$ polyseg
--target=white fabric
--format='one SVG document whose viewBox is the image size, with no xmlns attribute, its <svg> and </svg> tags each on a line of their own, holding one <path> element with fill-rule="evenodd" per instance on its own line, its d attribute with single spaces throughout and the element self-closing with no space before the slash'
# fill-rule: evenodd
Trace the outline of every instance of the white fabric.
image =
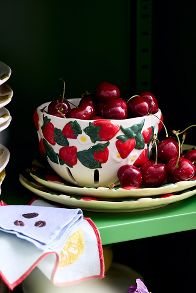
<svg viewBox="0 0 196 293">
<path fill-rule="evenodd" d="M 63 285 L 69 283 L 73 283 L 90 278 L 104 278 L 104 270 L 103 253 L 99 234 L 93 222 L 84 218 L 81 210 L 77 209 L 72 209 L 56 208 L 43 201 L 38 200 L 34 202 L 32 206 L 0 206 L 0 273 L 2 278 L 11 290 L 26 278 L 34 267 L 38 267 L 47 278 L 55 285 Z M 24 218 L 23 214 L 29 213 L 36 213 L 37 216 L 32 218 Z M 37 221 L 45 221 L 46 225 L 39 227 L 33 225 Z M 16 220 L 23 221 L 25 226 L 17 226 L 13 224 Z"/>
</svg>

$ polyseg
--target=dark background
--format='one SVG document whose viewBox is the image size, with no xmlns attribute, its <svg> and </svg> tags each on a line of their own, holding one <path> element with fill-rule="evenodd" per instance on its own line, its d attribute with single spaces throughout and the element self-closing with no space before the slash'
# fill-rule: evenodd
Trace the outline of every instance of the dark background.
<svg viewBox="0 0 196 293">
<path fill-rule="evenodd" d="M 37 148 L 37 139 L 33 124 L 32 117 L 35 108 L 42 103 L 57 98 L 62 92 L 63 86 L 59 79 L 63 78 L 66 82 L 66 96 L 72 98 L 79 97 L 84 90 L 93 90 L 100 81 L 107 80 L 120 86 L 123 97 L 138 93 L 145 89 L 152 91 L 156 95 L 164 115 L 165 123 L 169 130 L 174 129 L 183 129 L 190 125 L 195 123 L 195 115 L 196 43 L 195 39 L 196 31 L 196 1 L 156 1 L 144 0 L 137 1 L 125 0 L 67 1 L 59 0 L 53 1 L 41 0 L 27 1 L 23 0 L 13 1 L 1 1 L 0 42 L 0 60 L 8 64 L 12 70 L 12 75 L 9 82 L 14 92 L 13 100 L 7 107 L 11 112 L 13 119 L 10 127 L 1 134 L 6 137 L 6 143 L 11 151 L 11 156 L 5 181 L 5 192 L 9 193 L 10 188 L 17 183 L 19 171 L 33 158 Z M 183 233 L 140 240 L 122 244 L 124 254 L 119 254 L 118 244 L 114 246 L 116 258 L 131 262 L 145 278 L 150 290 L 154 293 L 186 291 L 194 288 L 192 284 L 191 277 L 195 271 L 193 267 L 195 241 L 195 232 L 189 231 Z M 146 68 L 140 68 L 138 41 L 138 9 L 142 4 L 144 13 L 140 17 L 147 18 L 145 10 L 149 12 L 152 17 L 152 30 L 148 32 L 151 40 L 150 49 L 151 53 L 146 61 L 148 82 L 142 85 L 137 73 Z M 187 137 L 187 143 L 195 144 L 195 130 L 191 129 Z M 168 288 L 168 282 L 172 283 L 176 289 Z"/>
</svg>

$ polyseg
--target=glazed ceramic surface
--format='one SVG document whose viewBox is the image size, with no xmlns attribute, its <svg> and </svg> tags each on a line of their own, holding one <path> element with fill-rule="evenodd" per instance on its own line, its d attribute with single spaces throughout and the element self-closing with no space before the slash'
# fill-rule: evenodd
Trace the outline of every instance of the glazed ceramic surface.
<svg viewBox="0 0 196 293">
<path fill-rule="evenodd" d="M 0 61 L 0 85 L 1 85 L 6 82 L 9 78 L 11 74 L 11 70 L 9 66 L 6 64 Z"/>
<path fill-rule="evenodd" d="M 122 165 L 134 163 L 142 157 L 147 155 L 151 148 L 151 142 L 152 138 L 158 131 L 158 126 L 160 122 L 161 113 L 160 109 L 155 115 L 151 115 L 123 120 L 108 120 L 104 119 L 92 120 L 84 120 L 69 118 L 62 118 L 47 114 L 47 108 L 49 103 L 45 103 L 37 108 L 37 112 L 35 124 L 37 128 L 39 141 L 40 145 L 44 151 L 48 161 L 53 170 L 60 176 L 69 182 L 73 183 L 80 186 L 108 186 L 118 181 L 117 178 L 117 171 Z M 77 105 L 79 100 L 72 100 Z"/>
<path fill-rule="evenodd" d="M 72 185 L 65 181 L 55 173 L 52 169 L 35 162 L 28 170 L 29 173 L 35 181 L 36 181 L 47 188 L 68 194 L 80 195 L 85 196 L 94 196 L 98 198 L 108 198 L 113 199 L 131 197 L 139 198 L 140 197 L 147 197 L 161 195 L 169 193 L 172 193 L 185 190 L 192 187 L 196 186 L 196 180 L 182 181 L 175 183 L 166 184 L 162 186 L 154 188 L 147 188 L 127 189 L 121 188 L 117 186 L 113 188 L 101 187 L 80 187 Z"/>
<path fill-rule="evenodd" d="M 91 196 L 87 197 L 68 195 L 54 192 L 39 184 L 32 180 L 27 179 L 24 175 L 20 175 L 19 180 L 22 185 L 33 193 L 47 200 L 51 201 L 68 206 L 80 208 L 84 210 L 100 212 L 136 212 L 158 208 L 166 206 L 166 205 L 180 201 L 195 195 L 196 193 L 196 188 L 191 188 L 187 190 L 178 192 L 173 194 L 166 194 L 159 197 L 148 197 L 136 199 L 118 199 L 117 197 L 115 201 L 114 199 L 102 200 L 98 199 Z"/>
<path fill-rule="evenodd" d="M 0 108 L 1 108 L 7 105 L 12 99 L 13 95 L 13 91 L 10 86 L 6 84 L 2 84 L 0 87 Z"/>
<path fill-rule="evenodd" d="M 52 284 L 44 275 L 38 268 L 34 269 L 32 273 L 24 280 L 23 285 L 23 293 L 39 293 L 37 292 L 45 293 L 93 293 L 91 292 L 98 293 L 127 293 L 128 289 L 131 284 L 135 284 L 135 280 L 142 277 L 139 274 L 127 266 L 121 264 L 113 263 L 112 266 L 106 274 L 105 278 L 101 279 L 94 279 L 86 281 L 80 282 L 79 284 L 64 286 L 66 287 L 57 287 Z"/>
<path fill-rule="evenodd" d="M 4 146 L 0 144 L 0 173 L 5 169 L 9 161 L 10 157 L 10 153 L 8 149 Z"/>
<path fill-rule="evenodd" d="M 7 117 L 6 119 L 2 119 L 2 123 L 0 125 L 0 132 L 2 132 L 4 130 L 10 125 L 12 118 L 10 115 L 7 120 Z M 1 117 L 0 119 L 1 121 Z"/>
<path fill-rule="evenodd" d="M 4 107 L 0 108 L 0 125 L 1 125 L 10 120 L 11 116 L 9 111 Z"/>
</svg>

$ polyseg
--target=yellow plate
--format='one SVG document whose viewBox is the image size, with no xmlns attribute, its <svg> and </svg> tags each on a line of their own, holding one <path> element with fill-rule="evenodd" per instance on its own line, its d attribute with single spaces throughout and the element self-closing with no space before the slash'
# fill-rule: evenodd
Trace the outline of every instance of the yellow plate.
<svg viewBox="0 0 196 293">
<path fill-rule="evenodd" d="M 98 200 L 97 198 L 76 196 L 63 194 L 54 192 L 39 184 L 32 180 L 28 180 L 27 178 L 20 174 L 19 180 L 22 185 L 33 193 L 47 200 L 51 201 L 68 206 L 80 208 L 84 210 L 100 212 L 136 212 L 141 211 L 163 207 L 169 204 L 177 202 L 185 199 L 195 195 L 196 193 L 196 188 L 189 189 L 185 191 L 181 191 L 176 193 L 169 196 L 157 197 L 149 197 L 134 199 L 118 200 Z"/>
</svg>

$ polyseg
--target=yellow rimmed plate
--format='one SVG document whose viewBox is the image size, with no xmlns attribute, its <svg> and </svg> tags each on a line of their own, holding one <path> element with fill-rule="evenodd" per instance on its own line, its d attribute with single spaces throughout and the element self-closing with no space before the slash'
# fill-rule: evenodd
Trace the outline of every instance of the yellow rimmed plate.
<svg viewBox="0 0 196 293">
<path fill-rule="evenodd" d="M 1 86 L 0 84 L 0 108 L 4 107 L 5 106 L 9 103 L 11 102 L 13 95 L 13 91 L 10 86 L 6 84 L 2 84 Z"/>
<path fill-rule="evenodd" d="M 11 69 L 8 65 L 3 62 L 0 61 L 0 85 L 6 82 L 10 77 L 11 73 Z"/>
<path fill-rule="evenodd" d="M 149 197 L 134 199 L 127 199 L 115 201 L 110 200 L 99 200 L 96 198 L 92 199 L 92 198 L 77 196 L 63 194 L 54 192 L 48 189 L 42 185 L 37 183 L 36 181 L 27 179 L 24 175 L 20 174 L 19 179 L 20 183 L 26 188 L 33 193 L 47 200 L 51 201 L 68 206 L 80 208 L 88 211 L 105 212 L 135 212 L 147 210 L 154 209 L 166 206 L 166 205 L 180 201 L 195 195 L 196 193 L 196 188 L 189 189 L 185 191 L 181 191 L 175 194 L 169 196 L 165 196 L 153 198 Z"/>
<path fill-rule="evenodd" d="M 0 144 L 0 181 L 1 179 L 1 173 L 6 167 L 9 161 L 10 157 L 10 153 L 8 149 L 4 146 Z"/>
<path fill-rule="evenodd" d="M 11 117 L 10 113 L 5 107 L 1 107 L 3 108 L 0 108 L 0 128 L 1 126 L 1 125 L 9 121 Z"/>
<path fill-rule="evenodd" d="M 98 198 L 114 198 L 112 199 L 118 198 L 135 197 L 135 198 L 155 196 L 182 191 L 192 187 L 196 186 L 196 180 L 182 181 L 175 183 L 166 184 L 162 186 L 154 188 L 149 188 L 127 189 L 116 187 L 112 188 L 102 187 L 92 188 L 94 187 L 81 187 L 72 185 L 64 181 L 54 173 L 52 169 L 45 168 L 42 166 L 33 166 L 28 172 L 35 181 L 48 188 L 56 191 L 65 193 L 70 194 L 88 196 L 94 196 Z M 47 177 L 47 172 L 51 173 Z"/>
</svg>

